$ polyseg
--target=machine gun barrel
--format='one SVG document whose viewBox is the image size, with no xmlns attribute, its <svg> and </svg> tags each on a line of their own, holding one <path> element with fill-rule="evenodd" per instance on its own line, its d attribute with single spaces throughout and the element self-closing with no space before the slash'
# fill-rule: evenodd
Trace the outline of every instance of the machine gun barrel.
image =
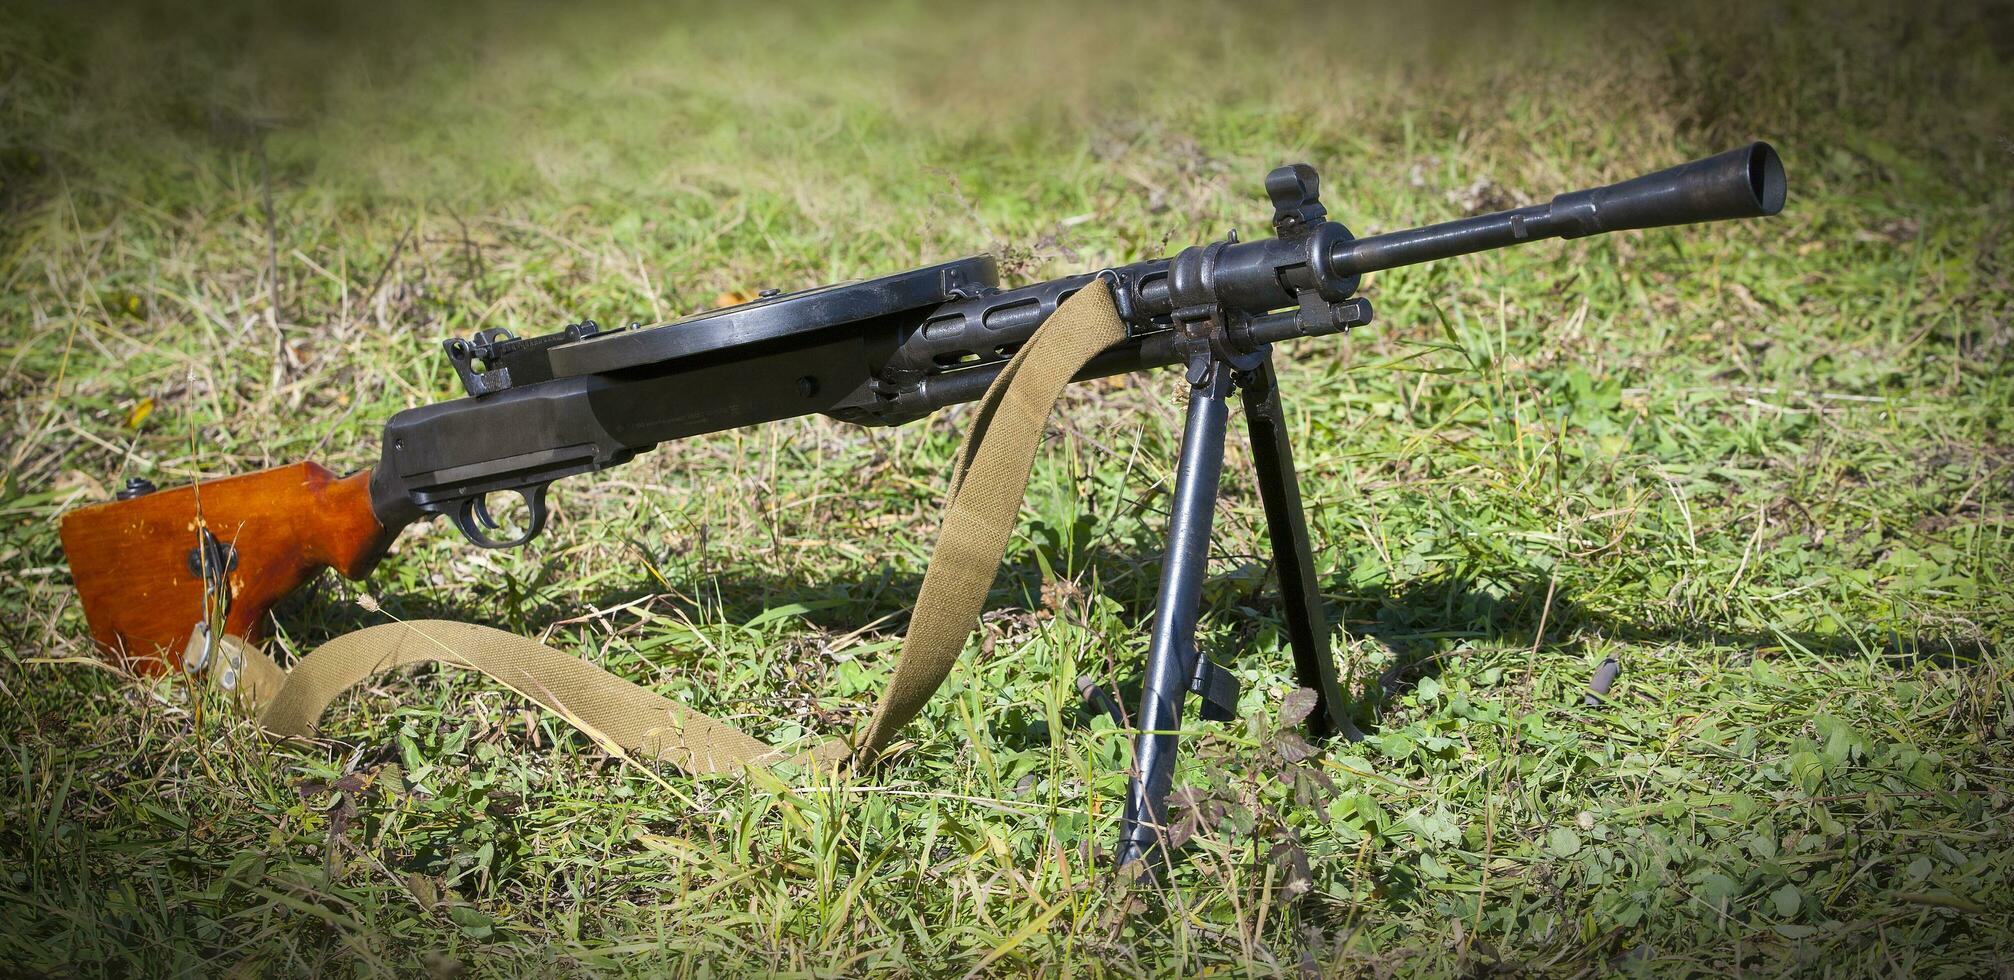
<svg viewBox="0 0 2014 980">
<path fill-rule="evenodd" d="M 1216 260 L 1216 286 L 1251 318 L 1242 328 L 1241 338 L 1253 346 L 1334 332 L 1342 328 L 1285 312 L 1266 312 L 1292 302 L 1296 294 L 1291 277 L 1347 282 L 1349 292 L 1360 274 L 1549 238 L 1573 238 L 1606 232 L 1778 214 L 1784 204 L 1786 183 L 1781 161 L 1769 143 L 1756 143 L 1615 184 L 1557 195 L 1550 203 L 1356 239 L 1344 237 L 1330 246 L 1328 268 L 1318 273 L 1296 264 L 1299 246 L 1277 239 L 1227 243 Z M 1078 275 L 944 305 L 900 346 L 888 364 L 915 379 L 911 389 L 877 408 L 877 413 L 843 412 L 839 416 L 864 424 L 901 424 L 951 405 L 977 399 L 996 376 L 1007 355 L 1069 294 L 1091 282 L 1091 275 Z M 1185 355 L 1164 321 L 1175 304 L 1170 294 L 1169 258 L 1120 267 L 1118 281 L 1134 284 L 1130 303 L 1138 332 L 1133 340 L 1096 357 L 1078 377 L 1083 380 L 1182 363 Z"/>
<path fill-rule="evenodd" d="M 1550 238 L 1575 238 L 1599 233 L 1728 219 L 1770 216 L 1779 213 L 1785 200 L 1785 177 L 1780 159 L 1769 143 L 1757 143 L 1615 184 L 1558 195 L 1550 203 L 1471 217 L 1419 228 L 1359 238 L 1338 244 L 1332 251 L 1332 266 L 1341 273 L 1361 274 Z"/>
</svg>

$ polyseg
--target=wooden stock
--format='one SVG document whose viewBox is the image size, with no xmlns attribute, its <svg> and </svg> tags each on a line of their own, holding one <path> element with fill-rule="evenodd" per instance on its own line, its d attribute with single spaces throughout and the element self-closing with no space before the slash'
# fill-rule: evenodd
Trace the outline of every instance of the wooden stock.
<svg viewBox="0 0 2014 980">
<path fill-rule="evenodd" d="M 224 631 L 255 642 L 261 639 L 271 606 L 326 567 L 357 580 L 373 568 L 400 529 L 383 527 L 370 508 L 369 470 L 340 479 L 316 463 L 303 463 L 151 493 L 132 499 L 82 507 L 62 516 L 62 542 L 93 637 L 107 658 L 148 674 L 176 668 L 194 626 L 206 618 L 201 545 L 205 529 L 232 554 L 224 573 L 230 595 Z"/>
</svg>

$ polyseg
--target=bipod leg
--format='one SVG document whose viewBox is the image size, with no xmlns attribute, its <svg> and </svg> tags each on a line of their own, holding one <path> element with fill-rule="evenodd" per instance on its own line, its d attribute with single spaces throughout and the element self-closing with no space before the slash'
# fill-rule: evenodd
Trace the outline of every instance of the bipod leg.
<svg viewBox="0 0 2014 980">
<path fill-rule="evenodd" d="M 1129 782 L 1115 862 L 1122 867 L 1146 857 L 1157 871 L 1166 858 L 1162 844 L 1167 826 L 1167 804 L 1177 752 L 1184 700 L 1198 674 L 1195 635 L 1202 585 L 1206 576 L 1209 539 L 1222 466 L 1232 372 L 1226 364 L 1212 363 L 1205 378 L 1193 386 L 1177 472 L 1167 546 L 1159 584 L 1135 738 L 1133 771 Z"/>
<path fill-rule="evenodd" d="M 1308 721 L 1310 733 L 1318 739 L 1339 733 L 1354 742 L 1363 737 L 1349 716 L 1338 681 L 1313 564 L 1311 545 L 1292 457 L 1291 444 L 1281 406 L 1276 377 L 1269 353 L 1257 368 L 1240 376 L 1245 418 L 1283 602 L 1283 610 L 1300 684 L 1318 693 L 1318 702 Z"/>
</svg>

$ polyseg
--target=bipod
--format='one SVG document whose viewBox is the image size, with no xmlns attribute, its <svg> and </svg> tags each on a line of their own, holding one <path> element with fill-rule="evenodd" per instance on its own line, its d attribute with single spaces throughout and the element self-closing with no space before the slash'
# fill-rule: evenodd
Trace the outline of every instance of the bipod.
<svg viewBox="0 0 2014 980">
<path fill-rule="evenodd" d="M 1166 861 L 1167 806 L 1178 749 L 1183 706 L 1189 693 L 1201 695 L 1204 720 L 1234 720 L 1240 684 L 1228 670 L 1200 653 L 1195 638 L 1201 591 L 1206 574 L 1210 533 L 1224 455 L 1230 390 L 1241 389 L 1246 423 L 1299 683 L 1317 693 L 1317 705 L 1307 720 L 1311 735 L 1321 738 L 1340 733 L 1354 742 L 1362 737 L 1345 710 L 1314 575 L 1311 547 L 1269 349 L 1234 358 L 1204 352 L 1200 343 L 1189 374 L 1191 394 L 1177 472 L 1168 536 L 1136 724 L 1138 729 L 1115 863 L 1122 868 L 1146 857 L 1156 872 Z"/>
</svg>

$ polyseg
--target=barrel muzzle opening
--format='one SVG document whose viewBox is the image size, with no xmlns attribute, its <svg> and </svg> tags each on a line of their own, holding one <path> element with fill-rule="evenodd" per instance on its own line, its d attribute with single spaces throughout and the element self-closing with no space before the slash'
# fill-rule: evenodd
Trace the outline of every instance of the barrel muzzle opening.
<svg viewBox="0 0 2014 980">
<path fill-rule="evenodd" d="M 1786 177 L 1780 157 L 1770 144 L 1758 140 L 1749 147 L 1748 172 L 1750 188 L 1754 195 L 1761 216 L 1773 216 L 1781 212 L 1786 198 Z"/>
</svg>

